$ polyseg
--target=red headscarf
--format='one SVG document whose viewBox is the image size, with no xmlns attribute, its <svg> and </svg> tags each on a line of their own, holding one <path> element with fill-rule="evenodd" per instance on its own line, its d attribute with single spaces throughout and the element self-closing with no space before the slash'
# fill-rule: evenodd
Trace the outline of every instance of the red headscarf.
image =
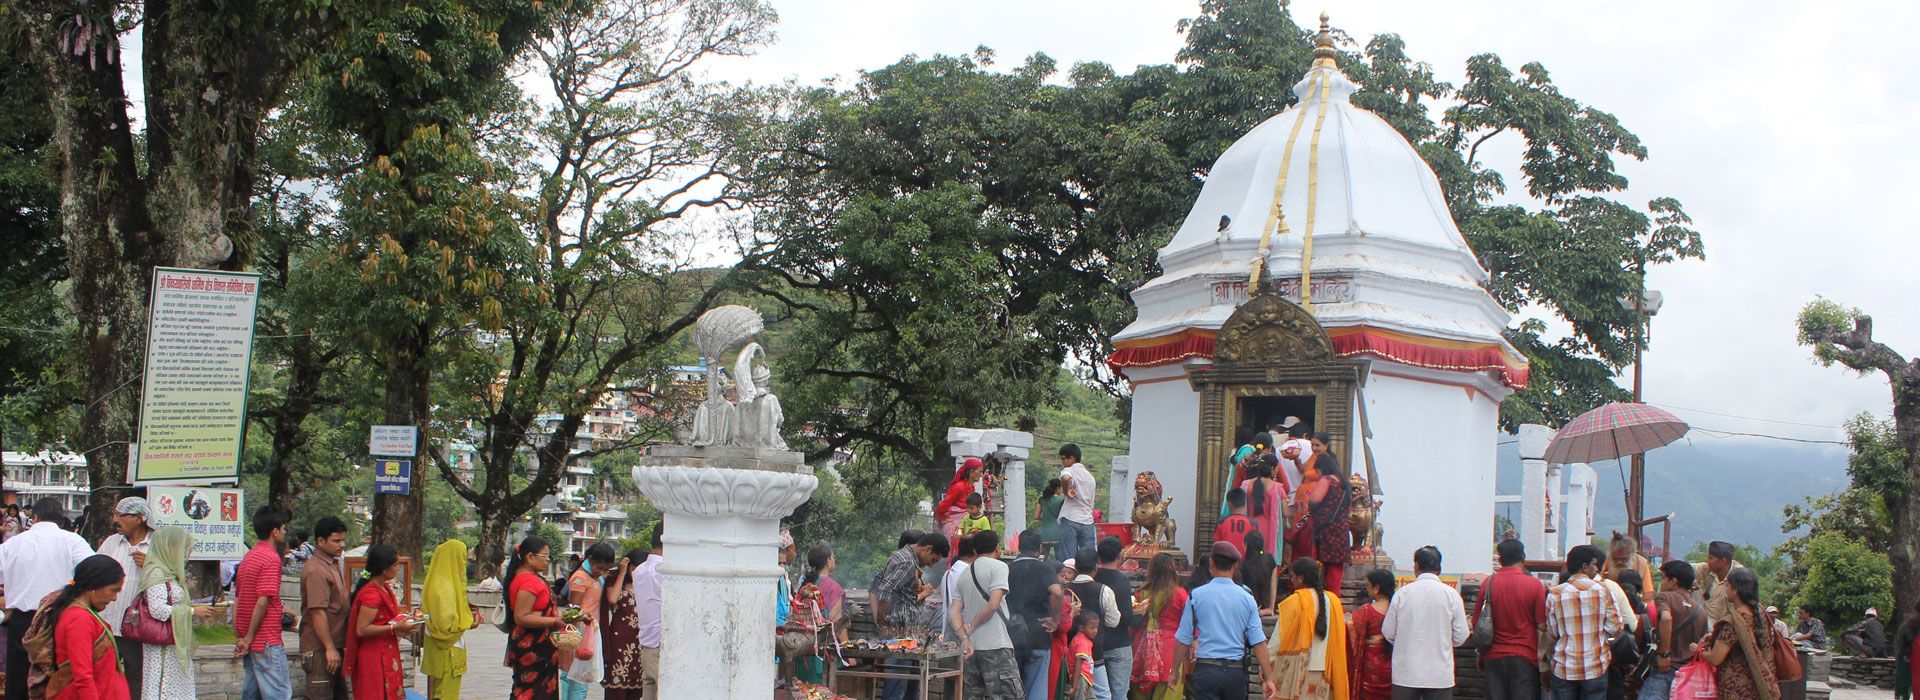
<svg viewBox="0 0 1920 700">
<path fill-rule="evenodd" d="M 945 496 L 935 509 L 936 522 L 943 521 L 954 512 L 966 509 L 968 497 L 973 493 L 973 487 L 969 477 L 974 470 L 983 467 L 983 463 L 979 458 L 966 458 L 953 476 L 947 489 Z"/>
</svg>

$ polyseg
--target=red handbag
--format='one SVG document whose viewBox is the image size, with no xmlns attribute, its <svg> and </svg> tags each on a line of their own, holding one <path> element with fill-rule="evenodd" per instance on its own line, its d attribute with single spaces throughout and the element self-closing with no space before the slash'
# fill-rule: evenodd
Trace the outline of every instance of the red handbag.
<svg viewBox="0 0 1920 700">
<path fill-rule="evenodd" d="M 170 622 L 158 620 L 151 613 L 146 594 L 143 592 L 137 596 L 133 605 L 129 607 L 122 620 L 122 636 L 128 640 L 143 644 L 170 646 L 175 644 L 174 626 Z M 171 586 L 167 588 L 169 605 L 172 604 Z"/>
</svg>

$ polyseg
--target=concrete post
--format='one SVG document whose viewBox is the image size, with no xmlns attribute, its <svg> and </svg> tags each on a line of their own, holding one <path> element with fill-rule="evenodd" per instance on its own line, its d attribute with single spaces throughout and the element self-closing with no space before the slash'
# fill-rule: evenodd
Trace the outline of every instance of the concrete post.
<svg viewBox="0 0 1920 700">
<path fill-rule="evenodd" d="M 777 563 L 779 521 L 808 499 L 819 483 L 799 453 L 746 447 L 697 447 L 667 445 L 654 447 L 633 471 L 636 484 L 665 514 L 665 552 L 661 569 L 664 599 L 669 600 L 663 621 L 663 637 L 672 641 L 661 649 L 661 695 L 675 698 L 731 698 L 766 697 L 775 682 L 773 637 L 775 596 L 782 571 Z"/>
<path fill-rule="evenodd" d="M 1131 510 L 1133 506 L 1134 494 L 1130 455 L 1119 455 L 1112 459 L 1109 489 L 1109 501 L 1106 517 L 1107 522 L 1131 522 Z"/>
<path fill-rule="evenodd" d="M 1521 541 L 1531 557 L 1544 557 L 1549 549 L 1547 530 L 1547 479 L 1548 465 L 1544 458 L 1545 451 L 1555 432 L 1546 426 L 1534 424 L 1523 424 L 1518 429 L 1518 444 L 1522 470 L 1520 521 L 1517 525 Z"/>
<path fill-rule="evenodd" d="M 1566 549 L 1589 542 L 1592 533 L 1592 510 L 1594 506 L 1597 484 L 1596 473 L 1590 466 L 1583 464 L 1566 465 L 1568 486 L 1565 502 L 1566 521 L 1562 528 L 1565 537 Z"/>
<path fill-rule="evenodd" d="M 1563 557 L 1565 549 L 1561 543 L 1566 528 L 1563 525 L 1565 516 L 1564 479 L 1564 470 L 1561 466 L 1549 464 L 1546 480 L 1546 491 L 1548 495 L 1547 512 L 1548 523 L 1555 529 L 1546 535 L 1547 547 L 1540 556 L 1529 558 L 1556 559 Z"/>
<path fill-rule="evenodd" d="M 1004 468 L 1004 479 L 1001 490 L 1004 506 L 1004 519 L 1002 530 L 1004 546 L 1008 548 L 1017 548 L 1017 535 L 1027 527 L 1026 502 L 1027 489 L 1026 482 L 1026 463 L 1024 458 L 1010 458 Z"/>
</svg>

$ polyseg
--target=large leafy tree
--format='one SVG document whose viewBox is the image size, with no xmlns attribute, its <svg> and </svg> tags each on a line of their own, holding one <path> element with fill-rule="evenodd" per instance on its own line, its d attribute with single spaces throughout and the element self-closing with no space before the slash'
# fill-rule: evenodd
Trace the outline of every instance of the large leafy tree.
<svg viewBox="0 0 1920 700">
<path fill-rule="evenodd" d="M 1311 64 L 1312 40 L 1281 6 L 1266 0 L 1205 0 L 1199 16 L 1180 24 L 1188 40 L 1171 65 L 1146 66 L 1126 76 L 1098 63 L 1077 65 L 1058 78 L 1053 60 L 1039 54 L 1008 71 L 997 70 L 987 49 L 965 57 L 911 58 L 864 74 L 851 86 L 797 91 L 784 113 L 779 150 L 755 163 L 755 180 L 778 204 L 757 212 L 771 283 L 763 285 L 806 329 L 786 361 L 794 415 L 814 427 L 818 455 L 853 444 L 884 451 L 935 486 L 946 477 L 942 437 L 947 425 L 1028 418 L 1037 403 L 1054 399 L 1045 368 L 1065 363 L 1122 398 L 1125 387 L 1102 365 L 1111 337 L 1134 318 L 1129 292 L 1158 273 L 1155 251 L 1174 233 L 1218 154 L 1247 131 L 1295 101 L 1291 90 Z M 1535 362 L 1534 383 L 1503 406 L 1504 422 L 1558 422 L 1625 393 L 1612 381 L 1635 347 L 1637 319 L 1616 302 L 1637 292 L 1644 267 L 1702 255 L 1701 243 L 1677 201 L 1665 198 L 1634 207 L 1614 199 L 1627 184 L 1615 162 L 1648 152 L 1613 116 L 1566 96 L 1537 63 L 1513 71 L 1494 55 L 1476 56 L 1461 86 L 1442 83 L 1391 33 L 1341 57 L 1342 68 L 1364 87 L 1355 102 L 1382 115 L 1413 143 L 1439 174 L 1458 224 L 1493 275 L 1490 293 L 1511 311 L 1541 308 L 1573 330 L 1557 339 L 1540 318 L 1510 329 L 1510 338 Z M 1485 164 L 1480 149 L 1498 139 L 1521 139 L 1524 154 L 1517 173 L 1500 173 Z M 1511 176 L 1526 190 L 1526 204 L 1495 203 Z"/>
<path fill-rule="evenodd" d="M 514 98 L 506 71 L 569 3 L 429 0 L 404 4 L 374 3 L 340 6 L 341 27 L 314 61 L 315 121 L 324 128 L 339 130 L 357 141 L 360 166 L 340 186 L 340 221 L 348 238 L 323 265 L 357 271 L 356 282 L 336 296 L 338 328 L 352 330 L 351 343 L 377 371 L 382 387 L 381 424 L 416 426 L 423 447 L 431 442 L 434 370 L 505 322 L 506 309 L 533 295 L 523 273 L 534 257 L 528 241 L 517 233 L 518 204 L 508 191 L 513 181 L 496 153 L 485 150 L 487 130 Z M 427 468 L 414 469 L 410 494 L 375 497 L 372 528 L 375 541 L 397 544 L 404 553 L 419 556 Z M 425 467 L 425 450 L 414 456 L 416 466 Z"/>
<path fill-rule="evenodd" d="M 0 447 L 33 451 L 38 445 L 50 443 L 70 424 L 73 384 L 61 364 L 61 348 L 70 341 L 54 286 L 66 276 L 66 254 L 58 219 L 58 189 L 48 147 L 55 126 L 47 109 L 47 92 L 26 62 L 22 36 L 0 37 L 0 93 L 0 114 L 9 115 L 0 122 L 0 251 L 0 298 L 8 301 L 0 307 Z"/>
<path fill-rule="evenodd" d="M 133 440 L 139 397 L 137 382 L 144 349 L 149 270 L 154 265 L 238 268 L 253 243 L 248 210 L 254 191 L 256 147 L 261 123 L 281 99 L 305 53 L 333 26 L 327 3 L 244 0 L 125 3 L 112 0 L 23 0 L 0 7 L 0 33 L 22 42 L 29 65 L 46 94 L 45 111 L 54 127 L 49 145 L 57 179 L 77 352 L 79 413 L 75 447 L 87 453 L 94 511 L 104 513 L 119 496 L 127 471 L 125 445 Z M 125 31 L 140 27 L 144 131 L 137 133 L 127 108 L 132 94 L 119 63 Z M 104 536 L 108 520 L 95 517 L 84 524 L 88 537 Z"/>
<path fill-rule="evenodd" d="M 1854 489 L 1865 489 L 1880 498 L 1891 524 L 1886 551 L 1891 563 L 1897 609 L 1902 615 L 1920 600 L 1920 489 L 1914 486 L 1920 482 L 1920 359 L 1910 358 L 1874 337 L 1873 318 L 1862 311 L 1825 299 L 1817 299 L 1804 307 L 1798 318 L 1798 341 L 1812 349 L 1815 359 L 1826 367 L 1838 364 L 1860 374 L 1879 373 L 1888 380 L 1892 403 L 1891 424 L 1869 418 L 1857 419 L 1847 426 L 1853 450 L 1847 465 Z"/>
<path fill-rule="evenodd" d="M 465 390 L 443 398 L 452 421 L 473 424 L 478 471 L 470 482 L 441 460 L 438 472 L 479 514 L 478 559 L 487 570 L 503 558 L 510 523 L 553 492 L 566 468 L 611 450 L 627 449 L 669 436 L 667 421 L 642 421 L 640 433 L 612 438 L 584 433 L 588 417 L 610 393 L 653 383 L 675 340 L 725 290 L 724 277 L 688 271 L 678 249 L 689 240 L 690 220 L 711 209 L 737 206 L 743 193 L 723 167 L 737 147 L 736 113 L 754 104 L 749 94 L 700 81 L 698 72 L 714 57 L 743 54 L 767 40 L 774 15 L 766 5 L 737 0 L 612 0 L 561 13 L 548 36 L 533 43 L 531 65 L 557 97 L 546 113 L 528 120 L 527 166 L 517 173 L 531 194 L 515 230 L 529 245 L 511 269 L 524 291 L 511 298 L 504 321 L 490 331 L 486 349 L 467 370 Z M 672 412 L 672 406 L 652 405 L 647 410 Z"/>
</svg>

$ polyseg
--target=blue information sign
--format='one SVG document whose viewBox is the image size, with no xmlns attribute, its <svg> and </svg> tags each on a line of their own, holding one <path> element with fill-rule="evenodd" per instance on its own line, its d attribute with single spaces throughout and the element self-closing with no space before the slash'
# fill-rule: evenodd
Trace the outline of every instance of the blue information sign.
<svg viewBox="0 0 1920 700">
<path fill-rule="evenodd" d="M 388 459 L 375 459 L 375 493 L 403 495 L 410 493 L 411 482 L 412 460 Z"/>
</svg>

